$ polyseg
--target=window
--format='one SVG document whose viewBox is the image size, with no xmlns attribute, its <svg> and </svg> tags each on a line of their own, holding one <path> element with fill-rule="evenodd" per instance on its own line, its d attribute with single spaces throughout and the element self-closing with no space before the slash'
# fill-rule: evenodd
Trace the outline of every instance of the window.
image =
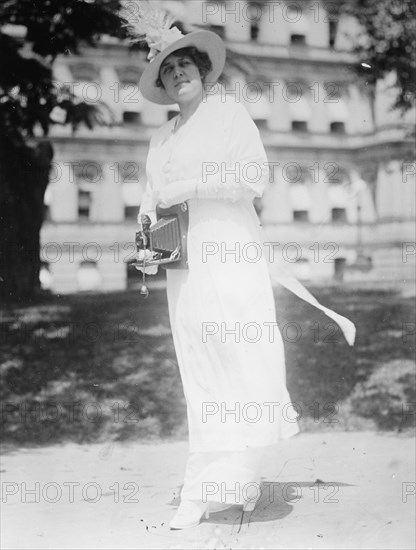
<svg viewBox="0 0 416 550">
<path fill-rule="evenodd" d="M 250 36 L 251 40 L 256 41 L 257 41 L 259 32 L 259 27 L 257 22 L 253 22 L 255 23 L 251 23 L 250 28 Z"/>
<path fill-rule="evenodd" d="M 304 210 L 297 210 L 293 211 L 293 217 L 294 221 L 301 222 L 308 222 L 309 220 L 309 216 L 308 211 Z"/>
<path fill-rule="evenodd" d="M 334 48 L 335 47 L 335 43 L 337 31 L 337 20 L 330 20 L 329 23 L 329 44 L 330 48 Z"/>
<path fill-rule="evenodd" d="M 298 46 L 302 46 L 306 45 L 306 39 L 305 35 L 299 34 L 292 34 L 291 37 L 291 44 L 294 45 Z"/>
<path fill-rule="evenodd" d="M 128 111 L 124 111 L 123 114 L 123 123 L 126 125 L 139 125 L 141 121 L 140 113 L 136 112 Z"/>
<path fill-rule="evenodd" d="M 307 122 L 305 121 L 292 121 L 292 130 L 298 132 L 306 132 L 308 131 Z"/>
<path fill-rule="evenodd" d="M 259 22 L 261 17 L 262 11 L 262 6 L 255 2 L 249 3 L 249 13 L 248 17 L 250 24 L 250 37 L 252 41 L 257 41 L 259 32 Z"/>
<path fill-rule="evenodd" d="M 332 214 L 332 222 L 337 223 L 347 223 L 346 210 L 345 208 L 333 208 L 331 212 Z"/>
<path fill-rule="evenodd" d="M 139 210 L 137 206 L 125 206 L 124 209 L 124 217 L 126 221 L 136 221 Z"/>
<path fill-rule="evenodd" d="M 343 122 L 337 121 L 339 122 L 331 122 L 330 125 L 330 132 L 336 134 L 345 134 L 345 123 Z"/>
<path fill-rule="evenodd" d="M 88 220 L 90 216 L 91 198 L 91 193 L 92 192 L 80 189 L 78 192 L 78 216 L 80 220 L 85 219 L 83 220 Z"/>
</svg>

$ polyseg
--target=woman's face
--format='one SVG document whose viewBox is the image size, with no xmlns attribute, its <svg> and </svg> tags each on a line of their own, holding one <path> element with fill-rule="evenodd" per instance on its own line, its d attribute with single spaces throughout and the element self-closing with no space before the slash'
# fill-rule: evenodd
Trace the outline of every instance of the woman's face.
<svg viewBox="0 0 416 550">
<path fill-rule="evenodd" d="M 169 97 L 176 102 L 180 103 L 191 100 L 202 92 L 202 80 L 198 69 L 190 57 L 186 55 L 172 53 L 163 62 L 160 69 L 160 78 Z"/>
</svg>

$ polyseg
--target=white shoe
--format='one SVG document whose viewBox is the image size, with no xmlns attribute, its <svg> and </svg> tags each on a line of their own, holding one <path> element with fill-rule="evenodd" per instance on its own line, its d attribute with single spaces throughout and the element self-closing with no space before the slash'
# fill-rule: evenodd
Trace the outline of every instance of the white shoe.
<svg viewBox="0 0 416 550">
<path fill-rule="evenodd" d="M 186 500 L 181 502 L 175 515 L 169 524 L 170 529 L 183 529 L 190 528 L 198 526 L 204 514 L 207 519 L 209 516 L 208 507 L 208 503 L 203 503 L 200 501 L 194 501 Z"/>
</svg>

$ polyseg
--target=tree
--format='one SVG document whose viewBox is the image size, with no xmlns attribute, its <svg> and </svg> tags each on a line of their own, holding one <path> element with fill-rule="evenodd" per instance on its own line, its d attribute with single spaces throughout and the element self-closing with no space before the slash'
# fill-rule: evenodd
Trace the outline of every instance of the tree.
<svg viewBox="0 0 416 550">
<path fill-rule="evenodd" d="M 398 89 L 398 94 L 394 107 L 404 112 L 415 106 L 416 100 L 416 3 L 412 0 L 341 0 L 340 4 L 328 3 L 330 14 L 335 8 L 338 13 L 346 13 L 356 18 L 361 25 L 362 31 L 355 48 L 359 61 L 360 72 L 364 72 L 369 84 L 373 84 L 391 72 L 396 73 L 396 85 Z"/>
<path fill-rule="evenodd" d="M 78 104 L 70 93 L 65 94 L 53 84 L 52 65 L 58 55 L 70 52 L 77 53 L 82 45 L 96 46 L 103 34 L 123 38 L 127 34 L 121 14 L 121 0 L 101 0 L 97 2 L 89 0 L 3 0 L 0 10 L 0 231 L 0 297 L 17 299 L 30 297 L 39 287 L 40 260 L 39 256 L 40 230 L 43 220 L 43 205 L 53 154 L 53 148 L 47 137 L 51 123 L 55 123 L 53 113 L 60 108 L 65 115 L 63 123 L 71 123 L 74 129 L 82 120 L 90 126 L 102 119 L 100 108 Z M 40 141 L 34 139 L 36 126 L 42 129 L 44 139 Z"/>
</svg>

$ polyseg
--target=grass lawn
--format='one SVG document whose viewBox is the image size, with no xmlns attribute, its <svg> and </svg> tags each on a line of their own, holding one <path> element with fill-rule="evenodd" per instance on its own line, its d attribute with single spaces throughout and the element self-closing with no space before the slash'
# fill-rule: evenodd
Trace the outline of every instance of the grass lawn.
<svg viewBox="0 0 416 550">
<path fill-rule="evenodd" d="M 165 289 L 152 289 L 149 299 L 143 301 L 136 290 L 107 294 L 84 294 L 41 297 L 25 307 L 11 306 L 1 309 L 1 348 L 0 363 L 3 441 L 13 444 L 32 445 L 71 441 L 75 442 L 186 437 L 186 411 L 169 324 Z M 390 290 L 364 290 L 350 286 L 310 288 L 320 302 L 353 320 L 358 328 L 355 348 L 348 347 L 340 331 L 324 314 L 284 290 L 276 292 L 277 317 L 285 341 L 288 389 L 300 415 L 300 426 L 303 431 L 376 429 L 402 431 L 414 427 L 416 402 L 414 353 L 415 345 L 415 301 Z"/>
</svg>

